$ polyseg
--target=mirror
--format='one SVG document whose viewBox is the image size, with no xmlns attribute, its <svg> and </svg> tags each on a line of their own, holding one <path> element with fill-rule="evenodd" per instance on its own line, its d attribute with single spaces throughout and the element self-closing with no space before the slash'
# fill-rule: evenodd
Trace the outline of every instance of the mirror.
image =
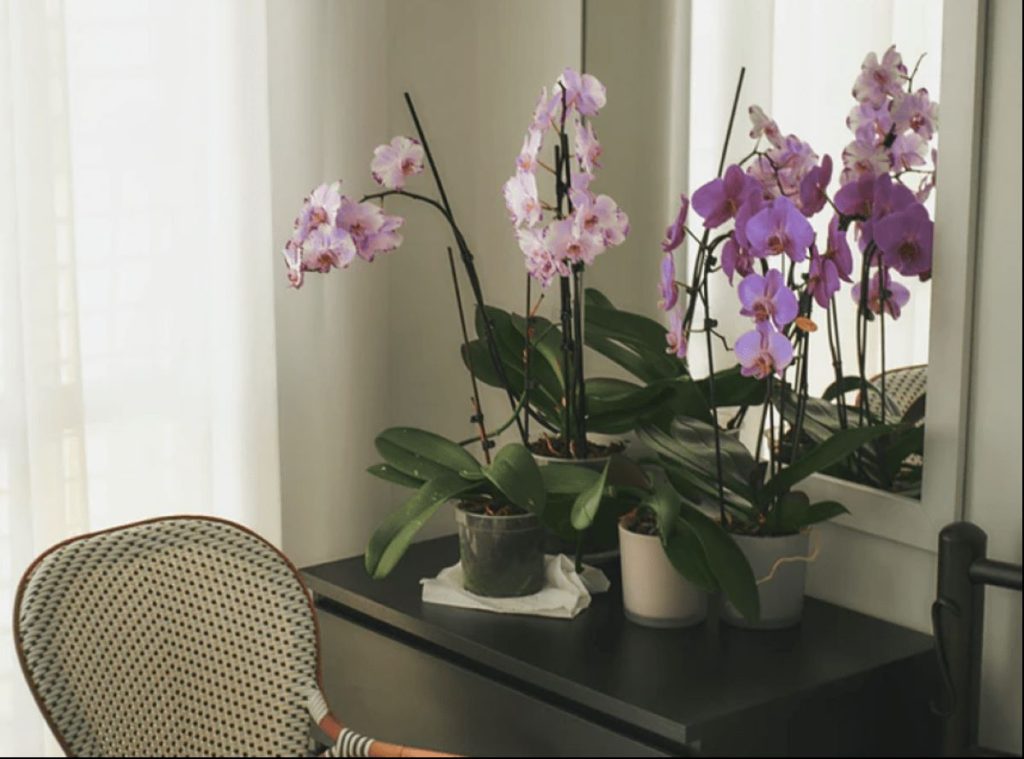
<svg viewBox="0 0 1024 759">
<path fill-rule="evenodd" d="M 894 131 L 887 138 L 888 155 L 902 165 L 889 173 L 923 204 L 935 225 L 935 276 L 908 266 L 906 276 L 892 270 L 892 286 L 881 288 L 881 298 L 853 298 L 863 271 L 860 224 L 852 224 L 847 237 L 854 264 L 849 282 L 842 282 L 830 319 L 822 309 L 808 338 L 807 383 L 811 396 L 845 404 L 869 421 L 901 424 L 913 437 L 897 444 L 904 455 L 890 477 L 851 469 L 820 478 L 821 491 L 876 503 L 923 498 L 934 505 L 933 514 L 954 514 L 953 493 L 959 491 L 962 465 L 926 478 L 929 469 L 962 461 L 962 350 L 968 326 L 969 276 L 961 276 L 973 252 L 972 159 L 976 136 L 974 78 L 980 53 L 980 6 L 933 0 L 877 0 L 851 8 L 848 3 L 794 0 L 757 4 L 734 0 L 625 4 L 609 0 L 586 0 L 584 7 L 585 66 L 616 92 L 603 116 L 602 143 L 618 163 L 644 170 L 623 177 L 615 192 L 635 223 L 628 266 L 634 278 L 647 277 L 653 294 L 658 276 L 660 231 L 673 219 L 681 191 L 689 195 L 716 175 L 739 70 L 747 69 L 725 164 L 762 160 L 751 151 L 771 149 L 769 139 L 752 140 L 748 108 L 759 105 L 784 135 L 795 134 L 819 156 L 830 155 L 835 166 L 827 193 L 833 203 L 845 171 L 857 171 L 857 145 L 851 146 L 864 119 L 851 92 L 869 52 L 881 63 L 891 44 L 902 56 L 902 66 L 888 59 L 911 94 L 926 88 L 930 102 L 941 102 L 943 119 L 934 137 L 917 121 L 893 152 Z M 720 274 L 709 295 L 728 347 L 716 341 L 713 356 L 716 369 L 736 363 L 730 343 L 747 328 L 734 286 Z M 694 377 L 707 374 L 709 360 L 702 341 L 689 357 Z M 943 158 L 941 145 L 953 145 L 935 190 L 927 191 L 936 156 Z M 828 238 L 829 208 L 811 219 L 819 247 Z M 843 360 L 839 378 L 863 374 L 870 384 L 846 382 L 837 393 L 837 357 Z M 925 417 L 926 391 L 944 391 Z M 744 424 L 743 437 L 753 449 L 757 431 Z M 658 315 L 653 295 L 639 309 Z M 797 283 L 808 272 L 805 264 L 795 264 Z M 690 225 L 702 223 L 691 208 Z M 787 431 L 776 432 L 785 443 Z"/>
</svg>

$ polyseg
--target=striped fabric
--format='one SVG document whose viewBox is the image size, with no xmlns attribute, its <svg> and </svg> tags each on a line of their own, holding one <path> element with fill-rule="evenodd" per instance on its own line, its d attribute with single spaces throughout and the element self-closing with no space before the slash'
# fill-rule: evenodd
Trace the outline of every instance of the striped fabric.
<svg viewBox="0 0 1024 759">
<path fill-rule="evenodd" d="M 44 714 L 65 751 L 72 755 L 203 756 L 300 756 L 309 752 L 308 694 L 319 691 L 317 630 L 310 597 L 293 567 L 275 548 L 247 530 L 223 521 L 203 518 L 171 518 L 151 521 L 77 539 L 52 549 L 30 568 L 21 584 L 16 607 L 15 638 L 25 674 Z M 336 746 L 339 756 L 365 756 L 371 742 L 347 730 Z"/>
</svg>

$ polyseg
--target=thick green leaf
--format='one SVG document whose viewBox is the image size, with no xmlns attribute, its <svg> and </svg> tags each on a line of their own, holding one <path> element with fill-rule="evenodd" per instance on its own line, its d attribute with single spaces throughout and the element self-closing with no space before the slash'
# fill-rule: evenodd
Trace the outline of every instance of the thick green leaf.
<svg viewBox="0 0 1024 759">
<path fill-rule="evenodd" d="M 563 464 L 553 463 L 539 468 L 546 492 L 555 495 L 571 495 L 575 496 L 593 485 L 600 475 L 595 471 L 576 464 Z"/>
<path fill-rule="evenodd" d="M 719 584 L 712 570 L 704 547 L 689 523 L 682 519 L 677 519 L 670 538 L 664 548 L 666 554 L 676 571 L 691 582 L 708 592 L 719 591 Z"/>
<path fill-rule="evenodd" d="M 477 483 L 465 480 L 453 471 L 447 471 L 427 482 L 408 499 L 399 509 L 388 516 L 371 537 L 364 559 L 367 572 L 376 579 L 386 577 L 404 554 L 414 536 L 427 520 L 448 500 L 467 493 L 476 487 Z"/>
<path fill-rule="evenodd" d="M 483 474 L 511 503 L 532 513 L 539 515 L 543 513 L 546 502 L 545 488 L 541 473 L 536 461 L 526 447 L 519 443 L 513 443 L 504 446 L 496 455 L 491 465 L 483 467 Z"/>
<path fill-rule="evenodd" d="M 385 430 L 376 437 L 375 445 L 387 462 L 403 473 L 421 480 L 429 480 L 447 471 L 457 472 L 468 478 L 479 477 L 480 466 L 476 459 L 459 445 L 441 436 L 424 430 L 407 427 L 397 427 Z"/>
<path fill-rule="evenodd" d="M 764 403 L 767 396 L 767 382 L 756 378 L 743 376 L 739 365 L 718 371 L 714 375 L 714 384 L 715 406 L 719 407 L 738 406 L 755 406 Z M 710 399 L 711 378 L 704 378 L 696 383 L 704 398 Z"/>
<path fill-rule="evenodd" d="M 915 454 L 923 456 L 925 426 L 917 426 L 908 428 L 896 429 L 884 450 L 883 459 L 883 466 L 886 477 L 891 482 L 899 471 L 907 457 Z"/>
<path fill-rule="evenodd" d="M 860 390 L 861 386 L 860 378 L 856 376 L 846 376 L 838 380 L 831 383 L 822 395 L 822 400 L 831 401 L 846 395 L 851 392 L 855 392 Z"/>
<path fill-rule="evenodd" d="M 610 464 L 610 460 L 605 466 L 598 478 L 585 490 L 581 492 L 574 503 L 571 516 L 572 526 L 579 531 L 586 530 L 593 522 L 601 505 Z"/>
<path fill-rule="evenodd" d="M 791 491 L 780 498 L 777 506 L 772 516 L 774 523 L 773 527 L 776 534 L 793 534 L 808 526 L 827 520 L 848 512 L 842 504 L 834 501 L 823 501 L 811 504 L 807 495 L 801 491 Z"/>
<path fill-rule="evenodd" d="M 613 392 L 613 384 L 621 381 L 604 378 L 594 378 L 598 381 L 587 379 L 587 402 L 588 406 L 587 425 L 589 431 L 606 434 L 623 434 L 631 431 L 640 423 L 658 416 L 663 405 L 671 400 L 674 389 L 663 383 L 656 383 L 644 387 L 634 385 L 628 389 L 619 387 L 617 392 Z M 594 392 L 590 392 L 593 382 Z"/>
<path fill-rule="evenodd" d="M 872 440 L 892 432 L 893 428 L 889 426 L 874 426 L 872 427 L 852 428 L 835 432 L 830 438 L 806 452 L 793 464 L 783 469 L 766 484 L 765 491 L 769 497 L 781 495 L 806 478 L 844 459 Z"/>
<path fill-rule="evenodd" d="M 760 616 L 759 595 L 754 575 L 746 558 L 737 545 L 718 523 L 710 519 L 694 507 L 684 504 L 679 516 L 690 526 L 702 545 L 710 568 L 723 592 L 741 614 L 748 620 L 755 620 Z"/>
<path fill-rule="evenodd" d="M 654 476 L 651 491 L 646 498 L 642 501 L 642 505 L 652 510 L 656 518 L 659 534 L 663 545 L 667 546 L 675 530 L 681 504 L 680 496 L 673 489 L 663 476 Z"/>
<path fill-rule="evenodd" d="M 381 463 L 373 465 L 367 468 L 367 472 L 381 479 L 409 488 L 418 488 L 425 482 L 421 479 L 407 475 L 390 465 Z"/>
</svg>

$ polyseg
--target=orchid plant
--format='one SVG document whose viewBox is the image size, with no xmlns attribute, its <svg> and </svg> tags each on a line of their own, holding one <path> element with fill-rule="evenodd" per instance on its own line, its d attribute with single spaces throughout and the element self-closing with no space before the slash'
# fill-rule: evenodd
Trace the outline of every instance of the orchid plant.
<svg viewBox="0 0 1024 759">
<path fill-rule="evenodd" d="M 668 313 L 667 352 L 685 361 L 693 334 L 704 334 L 710 366 L 707 394 L 713 420 L 678 419 L 669 427 L 647 426 L 640 435 L 660 457 L 675 484 L 693 496 L 716 499 L 722 522 L 737 531 L 759 534 L 784 534 L 845 511 L 837 502 L 814 504 L 792 488 L 813 472 L 853 470 L 874 481 L 890 483 L 908 455 L 920 445 L 921 431 L 908 419 L 886 418 L 884 349 L 886 320 L 897 321 L 910 296 L 897 277 L 930 278 L 932 255 L 932 223 L 924 203 L 935 184 L 935 151 L 928 149 L 937 127 L 937 107 L 924 88 L 917 89 L 894 46 L 881 55 L 868 54 L 852 90 L 857 103 L 846 120 L 855 138 L 843 151 L 838 191 L 830 192 L 834 164 L 794 134 L 784 135 L 777 124 L 757 106 L 750 108 L 754 146 L 744 160 L 725 168 L 727 137 L 718 176 L 681 200 L 678 215 L 666 232 L 660 279 L 660 307 Z M 756 383 L 752 391 L 756 403 L 745 403 L 726 427 L 737 427 L 751 407 L 762 406 L 754 455 L 719 425 L 715 385 L 724 375 L 714 371 L 712 340 L 727 342 L 709 304 L 708 280 L 719 273 L 736 288 L 738 312 L 752 321 L 731 347 L 743 376 Z M 835 382 L 820 402 L 808 393 L 809 337 L 822 319 L 826 323 Z M 843 371 L 836 300 L 846 282 L 856 303 L 857 377 L 846 377 Z M 866 376 L 869 324 L 877 324 L 882 352 L 881 415 L 872 415 L 867 398 L 875 389 Z M 674 252 L 688 236 L 696 242 L 696 258 L 690 283 L 677 281 Z M 830 216 L 820 239 L 811 221 L 824 211 Z M 848 238 L 852 230 L 861 255 L 856 264 Z M 696 230 L 687 223 L 691 209 L 703 220 Z M 855 406 L 849 407 L 842 396 L 859 390 Z M 698 302 L 704 313 L 703 323 L 694 325 Z M 767 438 L 767 461 L 760 449 Z M 741 71 L 733 117 L 743 78 Z"/>
<path fill-rule="evenodd" d="M 584 272 L 604 252 L 623 243 L 629 231 L 628 216 L 609 195 L 592 193 L 590 186 L 601 163 L 602 149 L 590 121 L 606 103 L 606 88 L 596 77 L 567 68 L 551 88 L 541 91 L 516 164 L 516 172 L 503 186 L 505 201 L 528 272 L 523 360 L 512 357 L 512 364 L 521 366 L 527 425 L 531 416 L 550 431 L 558 433 L 556 445 L 548 441 L 548 452 L 566 458 L 588 459 L 588 391 L 584 370 Z M 557 408 L 544 413 L 531 404 L 530 366 L 534 343 L 558 383 L 552 390 Z M 532 305 L 531 286 L 535 281 L 543 291 L 558 281 L 560 306 L 560 335 L 535 315 L 538 305 Z M 549 164 L 540 157 L 547 137 L 553 138 L 553 160 Z M 542 200 L 538 184 L 538 171 L 554 194 Z"/>
</svg>

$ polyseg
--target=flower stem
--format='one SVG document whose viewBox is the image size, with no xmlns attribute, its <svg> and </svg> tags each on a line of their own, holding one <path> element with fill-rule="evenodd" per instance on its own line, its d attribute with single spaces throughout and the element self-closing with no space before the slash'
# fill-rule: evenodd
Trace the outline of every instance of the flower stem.
<svg viewBox="0 0 1024 759">
<path fill-rule="evenodd" d="M 490 449 L 492 444 L 487 435 L 476 375 L 472 362 L 469 346 L 470 342 L 453 253 L 451 247 L 447 246 L 447 253 L 456 301 L 464 348 L 466 352 L 466 361 L 471 381 L 474 410 L 473 421 L 477 424 L 485 461 L 487 465 L 491 463 Z"/>
</svg>

